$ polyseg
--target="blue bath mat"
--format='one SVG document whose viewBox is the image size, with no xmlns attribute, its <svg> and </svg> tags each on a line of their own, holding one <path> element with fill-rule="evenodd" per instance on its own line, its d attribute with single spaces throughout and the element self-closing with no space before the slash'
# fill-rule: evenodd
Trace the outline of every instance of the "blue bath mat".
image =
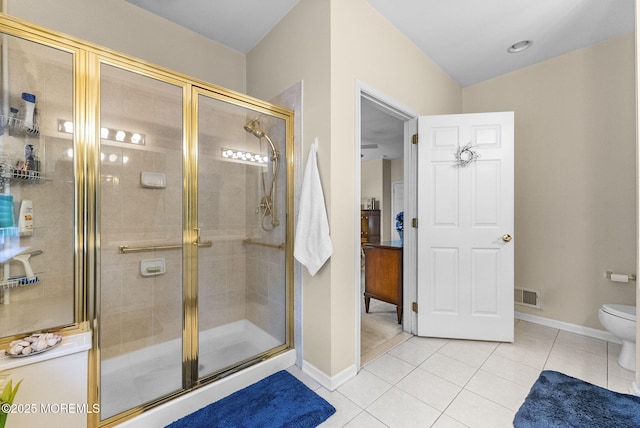
<svg viewBox="0 0 640 428">
<path fill-rule="evenodd" d="M 335 408 L 293 376 L 286 371 L 280 371 L 262 380 L 182 418 L 170 424 L 166 428 L 207 428 L 230 427 L 255 428 L 260 427 L 267 428 L 284 427 L 299 428 L 314 427 L 320 424 L 335 412 Z"/>
<path fill-rule="evenodd" d="M 640 427 L 640 397 L 611 391 L 555 371 L 543 371 L 529 393 L 516 415 L 514 421 L 514 428 L 606 428 L 610 427 L 621 428 L 635 428 Z"/>
</svg>

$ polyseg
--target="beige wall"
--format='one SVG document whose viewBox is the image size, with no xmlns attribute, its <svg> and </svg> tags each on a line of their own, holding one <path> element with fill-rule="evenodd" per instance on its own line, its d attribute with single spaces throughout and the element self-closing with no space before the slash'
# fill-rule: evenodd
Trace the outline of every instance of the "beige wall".
<svg viewBox="0 0 640 428">
<path fill-rule="evenodd" d="M 398 239 L 398 236 L 393 226 L 395 213 L 391 213 L 392 197 L 392 191 L 391 186 L 393 182 L 404 180 L 404 170 L 403 159 L 385 160 L 380 159 L 361 162 L 361 168 L 360 191 L 362 204 L 366 198 L 375 197 L 378 202 L 377 206 L 381 211 L 381 241 L 388 241 Z"/>
<path fill-rule="evenodd" d="M 246 64 L 244 55 L 148 12 L 123 0 L 8 0 L 6 13 L 34 23 L 135 57 L 233 90 L 244 92 L 246 79 Z"/>
<path fill-rule="evenodd" d="M 498 111 L 515 110 L 515 287 L 541 290 L 541 311 L 516 305 L 516 310 L 575 324 L 603 330 L 598 320 L 597 310 L 604 303 L 635 304 L 634 285 L 614 283 L 602 277 L 607 269 L 619 273 L 636 273 L 636 166 L 634 77 L 634 36 L 629 34 L 463 89 L 464 112 Z"/>
<path fill-rule="evenodd" d="M 374 198 L 378 201 L 377 207 L 381 206 L 383 199 L 383 160 L 372 160 L 370 161 L 365 161 L 361 163 L 361 192 L 362 204 L 364 200 L 370 198 Z"/>
<path fill-rule="evenodd" d="M 390 240 L 390 227 L 391 191 L 391 160 L 376 159 L 378 160 L 365 161 L 361 163 L 361 169 L 360 188 L 361 200 L 372 197 L 376 199 L 376 208 L 380 210 L 381 242 Z"/>
<path fill-rule="evenodd" d="M 319 137 L 318 161 L 326 199 L 334 251 L 330 261 L 315 277 L 304 275 L 304 360 L 331 377 L 355 365 L 356 345 L 356 284 L 358 248 L 359 191 L 356 187 L 356 170 L 355 121 L 356 81 L 361 81 L 403 104 L 424 114 L 461 112 L 461 88 L 364 0 L 342 1 L 302 0 L 261 43 L 250 52 L 247 59 L 247 93 L 267 100 L 299 80 L 304 80 L 304 132 L 302 149 L 305 156 L 314 137 Z"/>
<path fill-rule="evenodd" d="M 354 362 L 353 355 L 346 354 L 355 343 L 355 330 L 346 327 L 355 323 L 355 298 L 359 298 L 354 285 L 359 266 L 354 260 L 358 253 L 355 218 L 359 218 L 354 201 L 359 190 L 355 186 L 356 151 L 353 146 L 356 127 L 361 125 L 355 122 L 356 82 L 360 81 L 404 105 L 422 114 L 457 113 L 461 111 L 461 89 L 447 74 L 376 11 L 364 0 L 331 0 L 331 139 L 337 153 L 331 160 L 333 174 L 330 179 L 332 206 L 337 207 L 329 213 L 335 251 L 331 262 L 333 274 L 331 286 L 335 293 L 333 310 L 341 315 L 335 319 L 334 342 L 344 348 L 344 354 L 334 355 L 333 373 Z"/>
<path fill-rule="evenodd" d="M 302 0 L 247 56 L 247 94 L 263 99 L 270 99 L 298 82 L 303 80 L 303 108 L 302 141 L 295 141 L 296 150 L 301 150 L 305 160 L 311 143 L 318 137 L 318 166 L 322 182 L 327 208 L 330 212 L 332 205 L 332 190 L 328 184 L 332 169 L 331 160 L 332 147 L 330 141 L 329 90 L 330 92 L 329 5 L 328 1 Z M 337 315 L 332 300 L 332 266 L 330 262 L 312 278 L 304 269 L 303 306 L 303 359 L 324 373 L 331 373 L 333 355 L 337 352 L 338 343 L 332 338 L 332 329 Z"/>
<path fill-rule="evenodd" d="M 404 181 L 404 159 L 395 159 L 390 161 L 391 163 L 391 176 L 390 178 L 392 183 L 398 181 Z"/>
</svg>

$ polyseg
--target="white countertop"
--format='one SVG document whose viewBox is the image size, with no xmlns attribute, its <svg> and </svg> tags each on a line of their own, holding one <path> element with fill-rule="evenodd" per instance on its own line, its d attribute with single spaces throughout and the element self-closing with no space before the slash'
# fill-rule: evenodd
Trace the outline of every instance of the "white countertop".
<svg viewBox="0 0 640 428">
<path fill-rule="evenodd" d="M 33 355 L 22 357 L 10 357 L 5 354 L 5 350 L 0 350 L 0 372 L 6 370 L 24 366 L 85 351 L 91 349 L 92 343 L 92 337 L 91 332 L 84 332 L 67 336 L 63 336 L 61 342 L 53 348 L 48 351 Z"/>
</svg>

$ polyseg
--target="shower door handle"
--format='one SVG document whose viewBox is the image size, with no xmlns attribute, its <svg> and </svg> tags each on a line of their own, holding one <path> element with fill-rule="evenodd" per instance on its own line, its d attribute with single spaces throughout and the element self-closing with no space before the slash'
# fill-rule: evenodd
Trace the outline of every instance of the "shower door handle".
<svg viewBox="0 0 640 428">
<path fill-rule="evenodd" d="M 194 228 L 194 229 L 197 233 L 197 235 L 196 240 L 191 244 L 198 247 L 212 247 L 212 242 L 211 240 L 207 241 L 201 241 L 200 236 L 200 228 Z"/>
</svg>

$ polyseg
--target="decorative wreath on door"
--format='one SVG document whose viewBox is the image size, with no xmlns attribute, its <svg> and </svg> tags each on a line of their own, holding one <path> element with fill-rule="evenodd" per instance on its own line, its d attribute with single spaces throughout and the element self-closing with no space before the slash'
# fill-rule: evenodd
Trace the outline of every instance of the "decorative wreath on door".
<svg viewBox="0 0 640 428">
<path fill-rule="evenodd" d="M 455 167 L 465 167 L 469 165 L 480 157 L 479 153 L 473 150 L 472 143 L 469 143 L 464 146 L 458 148 L 455 154 L 456 162 Z"/>
</svg>

